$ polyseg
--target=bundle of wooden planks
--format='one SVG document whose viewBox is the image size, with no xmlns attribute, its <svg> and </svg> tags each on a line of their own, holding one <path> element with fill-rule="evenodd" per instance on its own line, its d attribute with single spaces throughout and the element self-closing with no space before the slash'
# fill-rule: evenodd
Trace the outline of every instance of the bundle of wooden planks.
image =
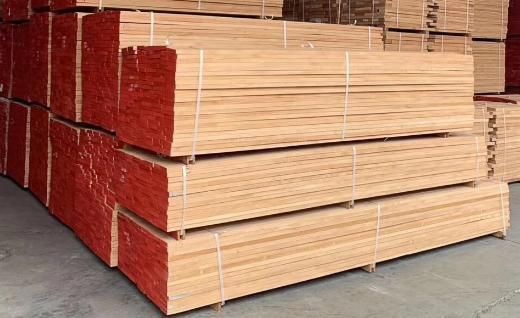
<svg viewBox="0 0 520 318">
<path fill-rule="evenodd" d="M 101 127 L 111 131 L 115 130 L 119 90 L 120 53 L 123 48 L 140 45 L 161 45 L 170 44 L 176 48 L 227 48 L 231 49 L 246 48 L 336 48 L 356 51 L 383 50 L 382 29 L 353 26 L 323 25 L 292 22 L 201 16 L 162 14 L 155 14 L 140 12 L 107 12 L 83 17 L 82 86 L 83 97 L 82 112 L 82 121 Z"/>
<path fill-rule="evenodd" d="M 474 9 L 475 3 L 479 0 L 434 0 L 435 4 L 435 21 L 431 26 L 435 31 L 462 34 L 470 34 L 474 28 L 474 15 L 476 14 Z"/>
<path fill-rule="evenodd" d="M 384 39 L 385 45 L 385 51 L 404 52 L 429 52 L 428 34 L 423 33 L 401 32 L 399 31 L 386 31 Z"/>
<path fill-rule="evenodd" d="M 50 87 L 51 85 L 50 72 L 51 39 L 52 13 L 38 13 L 31 16 L 31 20 L 27 23 L 15 26 L 13 60 L 14 61 L 13 72 L 12 95 L 16 98 L 31 103 L 36 103 L 40 105 L 48 107 L 50 104 Z"/>
<path fill-rule="evenodd" d="M 0 174 L 5 175 L 6 173 L 8 142 L 8 134 L 10 101 L 8 99 L 0 98 Z"/>
<path fill-rule="evenodd" d="M 13 35 L 15 27 L 11 24 L 2 23 L 0 26 L 0 70 L 2 70 L 0 73 L 0 97 L 11 98 L 11 93 L 12 78 L 13 74 L 12 72 L 13 58 Z"/>
<path fill-rule="evenodd" d="M 79 10 L 87 8 L 104 9 L 115 9 L 144 11 L 177 12 L 182 12 L 212 14 L 240 16 L 254 16 L 263 18 L 270 17 L 282 17 L 282 12 L 283 0 L 257 0 L 241 1 L 221 0 L 217 1 L 191 0 L 148 0 L 146 1 L 138 0 L 53 0 L 52 7 L 53 11 L 68 10 Z"/>
<path fill-rule="evenodd" d="M 53 44 L 51 58 L 51 83 L 52 81 L 50 100 L 51 110 L 60 116 L 75 122 L 81 122 L 82 109 L 81 68 L 82 19 L 85 14 L 81 13 L 71 13 L 69 14 L 58 15 L 53 18 L 52 29 L 52 42 Z"/>
<path fill-rule="evenodd" d="M 181 163 L 168 160 L 136 150 L 121 150 L 118 155 L 119 174 L 116 178 L 117 201 L 164 231 L 182 231 L 186 229 L 300 210 L 320 206 L 446 185 L 480 180 L 487 177 L 487 151 L 484 138 L 471 135 L 449 137 L 430 137 L 348 144 L 312 146 L 201 159 L 195 164 L 188 167 Z"/>
<path fill-rule="evenodd" d="M 471 130 L 473 123 L 473 62 L 471 56 L 456 54 L 437 55 L 412 53 L 323 51 L 317 50 L 173 50 L 161 47 L 142 47 L 125 49 L 123 56 L 121 95 L 117 133 L 123 142 L 169 156 L 185 156 L 329 142 L 357 140 Z M 440 104 L 438 96 L 445 96 Z"/>
<path fill-rule="evenodd" d="M 471 44 L 472 42 L 470 37 L 466 36 L 450 35 L 430 32 L 426 33 L 391 31 L 385 31 L 385 51 L 414 52 L 430 52 L 449 53 L 470 54 L 472 53 Z"/>
<path fill-rule="evenodd" d="M 13 22 L 28 21 L 32 13 L 31 0 L 3 0 L 3 21 Z"/>
<path fill-rule="evenodd" d="M 509 0 L 474 0 L 475 2 L 474 29 L 472 34 L 473 38 L 488 39 L 498 39 L 502 40 L 506 38 L 508 22 L 508 8 Z"/>
<path fill-rule="evenodd" d="M 374 267 L 376 263 L 489 234 L 505 235 L 510 223 L 508 184 L 485 182 L 476 187 L 457 186 L 394 197 L 359 204 L 349 210 L 339 207 L 326 207 L 267 218 L 198 230 L 182 241 L 175 240 L 124 209 L 119 215 L 119 269 L 166 314 L 173 314 L 208 305 L 222 303 L 230 299 L 284 286 L 351 269 L 366 266 Z"/>
<path fill-rule="evenodd" d="M 505 45 L 503 42 L 481 41 L 475 41 L 474 39 L 472 50 L 474 58 L 475 67 L 474 71 L 475 81 L 475 93 L 497 93 L 504 92 L 505 88 Z"/>
<path fill-rule="evenodd" d="M 29 170 L 30 148 L 30 134 L 31 116 L 30 107 L 24 104 L 17 102 L 9 102 L 9 118 L 8 129 L 6 171 L 8 176 L 9 176 L 22 187 L 27 188 L 28 186 Z"/>
<path fill-rule="evenodd" d="M 78 172 L 79 140 L 80 128 L 57 118 L 52 118 L 50 126 L 50 136 L 52 153 L 51 170 L 51 188 L 49 202 L 49 211 L 62 222 L 73 230 L 77 227 L 74 203 L 75 203 L 76 189 L 75 184 Z"/>
<path fill-rule="evenodd" d="M 117 266 L 117 216 L 114 183 L 114 179 L 116 167 L 115 153 L 119 145 L 114 136 L 95 130 L 82 128 L 79 135 L 79 144 L 77 162 L 78 163 L 75 175 L 74 196 L 74 214 L 72 223 L 76 224 L 75 229 L 76 235 L 97 255 L 109 266 Z"/>
<path fill-rule="evenodd" d="M 30 125 L 30 140 L 29 179 L 28 188 L 43 205 L 48 206 L 50 190 L 51 174 L 50 176 L 51 162 L 50 133 L 50 121 L 53 116 L 48 109 L 37 106 L 31 106 L 30 115 L 31 120 Z"/>
<path fill-rule="evenodd" d="M 520 1 L 516 0 L 509 0 L 508 25 L 507 36 L 508 38 L 515 37 L 519 35 L 520 35 Z"/>
<path fill-rule="evenodd" d="M 506 88 L 513 88 L 517 89 L 520 85 L 520 38 L 509 38 L 506 40 L 505 51 L 505 68 L 506 72 L 505 76 Z"/>
<path fill-rule="evenodd" d="M 517 104 L 520 100 L 520 95 L 510 96 L 501 96 L 501 100 L 494 101 L 492 96 L 489 101 L 479 101 L 475 103 L 480 107 L 486 109 L 489 129 L 488 130 L 488 137 L 490 145 L 490 174 L 491 178 L 507 182 L 513 182 L 520 181 L 520 145 L 520 105 Z"/>
</svg>

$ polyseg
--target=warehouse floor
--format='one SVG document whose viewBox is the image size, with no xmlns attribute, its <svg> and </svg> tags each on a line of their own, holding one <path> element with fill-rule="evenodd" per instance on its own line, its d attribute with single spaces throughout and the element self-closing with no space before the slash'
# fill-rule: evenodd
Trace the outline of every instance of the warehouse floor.
<svg viewBox="0 0 520 318">
<path fill-rule="evenodd" d="M 512 186 L 513 227 L 506 241 L 488 237 L 380 264 L 377 273 L 370 274 L 360 270 L 355 270 L 277 290 L 230 301 L 219 314 L 207 308 L 177 316 L 190 317 L 350 317 L 520 317 L 520 183 Z M 8 179 L 0 178 L 0 317 L 162 317 L 159 312 L 117 269 L 109 269 L 83 246 L 73 233 L 48 214 L 44 208 L 28 192 L 23 191 Z"/>
</svg>

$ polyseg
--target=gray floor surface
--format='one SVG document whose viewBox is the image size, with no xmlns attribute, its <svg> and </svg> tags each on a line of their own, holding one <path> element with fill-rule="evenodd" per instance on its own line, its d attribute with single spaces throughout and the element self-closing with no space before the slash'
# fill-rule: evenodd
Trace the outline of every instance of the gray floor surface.
<svg viewBox="0 0 520 318">
<path fill-rule="evenodd" d="M 223 318 L 240 317 L 408 317 L 520 317 L 520 183 L 511 186 L 512 227 L 507 240 L 486 237 L 385 263 L 379 264 L 377 273 L 370 274 L 360 270 L 355 270 L 227 302 L 221 313 L 205 308 L 176 316 L 190 318 L 215 317 Z M 0 317 L 162 317 L 161 313 L 117 270 L 108 268 L 84 247 L 72 232 L 48 214 L 42 205 L 27 192 L 22 190 L 8 179 L 0 178 Z"/>
</svg>

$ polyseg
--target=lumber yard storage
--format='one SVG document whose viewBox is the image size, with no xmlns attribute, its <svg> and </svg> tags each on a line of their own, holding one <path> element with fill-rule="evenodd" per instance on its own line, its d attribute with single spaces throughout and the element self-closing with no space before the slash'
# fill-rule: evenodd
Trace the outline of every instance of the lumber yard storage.
<svg viewBox="0 0 520 318">
<path fill-rule="evenodd" d="M 0 303 L 0 316 L 132 317 L 184 314 L 198 318 L 211 306 L 225 316 L 315 317 L 353 313 L 358 317 L 427 317 L 421 309 L 439 317 L 464 312 L 466 306 L 448 306 L 434 285 L 384 275 L 387 266 L 406 266 L 426 256 L 458 249 L 467 256 L 494 245 L 493 252 L 506 254 L 512 264 L 520 260 L 520 251 L 515 243 L 515 197 L 520 191 L 514 183 L 520 181 L 520 64 L 516 60 L 520 45 L 520 4 L 513 0 L 252 0 L 248 1 L 154 0 L 0 0 L 0 190 L 0 217 L 6 220 L 0 229 L 0 292 L 7 296 Z M 427 301 L 402 294 L 416 309 L 389 305 L 367 306 L 373 299 L 357 292 L 369 279 L 394 279 L 395 289 L 387 292 L 371 285 L 371 292 L 394 297 L 409 283 L 415 294 L 430 295 Z M 501 272 L 490 295 L 520 281 L 520 271 L 506 270 L 508 262 L 487 266 L 492 256 L 466 261 L 473 266 Z M 326 303 L 326 294 L 309 296 L 303 283 L 318 284 L 354 303 Z M 248 309 L 245 303 L 284 290 L 301 296 Z M 431 258 L 426 266 L 441 266 L 443 271 L 466 266 L 462 257 Z M 13 291 L 22 275 L 37 275 L 42 285 Z M 326 280 L 351 275 L 363 275 L 360 281 L 333 287 Z M 469 279 L 457 285 L 482 283 L 477 269 Z M 289 304 L 316 301 L 310 311 Z M 492 309 L 483 307 L 474 311 L 477 316 Z M 90 259 L 80 265 L 74 262 L 78 257 Z M 414 270 L 427 270 L 419 261 Z"/>
</svg>

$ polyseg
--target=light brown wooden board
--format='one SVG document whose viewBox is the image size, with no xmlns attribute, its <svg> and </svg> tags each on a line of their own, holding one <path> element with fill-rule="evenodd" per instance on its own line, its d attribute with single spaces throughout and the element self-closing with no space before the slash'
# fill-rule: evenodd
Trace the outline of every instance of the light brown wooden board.
<svg viewBox="0 0 520 318">
<path fill-rule="evenodd" d="M 504 92 L 505 88 L 505 44 L 502 42 L 474 41 L 472 45 L 472 50 L 474 58 L 475 67 L 474 71 L 475 81 L 475 93 L 479 94 L 484 93 L 497 93 Z"/>
</svg>

